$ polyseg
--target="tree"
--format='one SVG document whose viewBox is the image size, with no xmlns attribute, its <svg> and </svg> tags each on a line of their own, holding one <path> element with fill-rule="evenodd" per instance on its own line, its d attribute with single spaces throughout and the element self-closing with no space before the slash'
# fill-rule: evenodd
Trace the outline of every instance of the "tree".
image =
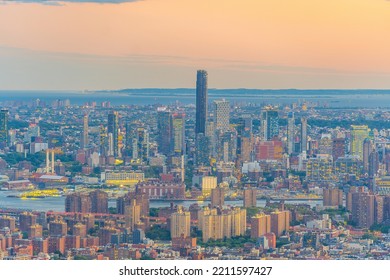
<svg viewBox="0 0 390 280">
<path fill-rule="evenodd" d="M 160 208 L 150 208 L 150 211 L 149 216 L 152 217 L 158 217 L 159 209 Z"/>
<path fill-rule="evenodd" d="M 145 233 L 146 237 L 151 239 L 154 240 L 171 240 L 170 235 L 170 231 L 166 230 L 168 229 L 161 228 L 161 226 L 157 225 L 155 225 Z"/>
<path fill-rule="evenodd" d="M 109 209 L 108 209 L 110 214 L 118 214 L 117 211 L 118 210 L 114 207 L 109 207 Z"/>
<path fill-rule="evenodd" d="M 148 256 L 143 256 L 139 259 L 142 260 L 154 260 L 152 257 Z"/>
<path fill-rule="evenodd" d="M 91 258 L 92 257 L 81 255 L 77 255 L 72 259 L 77 260 L 90 260 Z"/>
<path fill-rule="evenodd" d="M 80 173 L 82 170 L 82 164 L 79 162 L 72 162 L 69 168 L 69 171 L 73 173 Z"/>
</svg>

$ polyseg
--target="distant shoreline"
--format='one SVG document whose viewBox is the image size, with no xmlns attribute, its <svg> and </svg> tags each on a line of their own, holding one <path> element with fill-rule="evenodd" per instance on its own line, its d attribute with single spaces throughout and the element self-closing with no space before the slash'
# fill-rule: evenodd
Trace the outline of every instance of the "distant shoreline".
<svg viewBox="0 0 390 280">
<path fill-rule="evenodd" d="M 257 94 L 272 93 L 273 95 L 286 94 L 292 95 L 297 94 L 302 94 L 310 96 L 313 95 L 335 95 L 344 94 L 348 95 L 351 94 L 355 95 L 368 94 L 372 95 L 377 94 L 390 94 L 390 89 L 264 89 L 242 88 L 228 88 L 224 89 L 220 88 L 208 88 L 208 94 L 224 94 L 228 93 L 233 94 Z M 146 93 L 163 94 L 170 94 L 175 92 L 184 94 L 185 93 L 195 93 L 196 89 L 194 88 L 127 88 L 128 89 L 96 90 L 58 90 L 54 89 L 50 90 L 25 90 L 11 89 L 13 90 L 0 89 L 0 94 L 8 92 L 24 94 L 34 94 L 38 93 L 43 94 L 50 94 L 54 92 L 85 96 L 99 94 L 107 94 L 111 95 L 116 93 L 121 95 L 128 94 Z"/>
<path fill-rule="evenodd" d="M 333 109 L 354 109 L 375 108 L 390 109 L 390 89 L 321 89 L 317 90 L 303 89 L 212 89 L 208 89 L 209 102 L 218 99 L 225 98 L 232 103 L 249 104 L 260 106 L 268 104 L 277 104 L 282 106 L 294 104 L 299 105 L 305 103 L 311 107 Z M 138 106 L 180 104 L 185 105 L 191 105 L 195 106 L 196 101 L 195 98 L 196 92 L 195 88 L 145 88 L 140 89 L 98 90 L 94 91 L 90 90 L 78 91 L 71 90 L 67 91 L 63 90 L 0 90 L 0 106 L 13 106 L 14 102 L 18 104 L 31 102 L 39 99 L 50 106 L 53 101 L 70 99 L 70 105 L 85 105 L 95 101 L 97 106 L 100 106 L 102 102 L 110 102 L 110 106 Z"/>
</svg>

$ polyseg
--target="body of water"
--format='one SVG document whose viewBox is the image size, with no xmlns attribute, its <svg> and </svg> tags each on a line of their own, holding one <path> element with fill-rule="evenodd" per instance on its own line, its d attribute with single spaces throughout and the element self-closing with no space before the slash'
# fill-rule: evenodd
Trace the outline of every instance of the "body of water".
<svg viewBox="0 0 390 280">
<path fill-rule="evenodd" d="M 24 209 L 29 210 L 40 211 L 44 211 L 46 212 L 51 210 L 57 212 L 64 212 L 65 208 L 65 197 L 51 197 L 32 199 L 22 199 L 15 197 L 6 197 L 12 195 L 18 194 L 19 193 L 8 191 L 0 191 L 0 208 Z M 322 205 L 322 200 L 295 200 L 291 201 L 286 201 L 287 204 L 301 204 L 303 203 L 308 204 L 313 207 L 317 205 Z M 170 206 L 171 201 L 163 201 L 160 200 L 156 201 L 150 201 L 150 208 L 159 208 L 166 207 Z M 174 204 L 181 205 L 188 208 L 191 204 L 198 203 L 202 206 L 202 205 L 207 206 L 209 201 L 200 202 L 194 201 L 172 201 Z M 225 205 L 238 206 L 243 206 L 243 200 L 236 200 L 234 201 L 225 201 Z M 264 207 L 267 202 L 263 199 L 258 199 L 256 204 L 260 207 Z M 113 200 L 109 200 L 109 207 L 116 207 L 116 202 Z"/>
<path fill-rule="evenodd" d="M 363 108 L 390 107 L 390 90 L 301 90 L 261 90 L 239 89 L 231 90 L 209 89 L 208 95 L 210 101 L 217 99 L 224 98 L 233 103 L 272 104 L 281 104 L 286 105 L 294 103 L 309 102 L 315 102 L 320 106 L 337 107 L 346 108 L 344 107 L 354 108 L 358 107 Z M 39 99 L 45 101 L 49 106 L 55 99 L 69 99 L 72 104 L 81 105 L 87 102 L 96 101 L 98 104 L 104 101 L 110 101 L 112 105 L 137 105 L 160 104 L 168 105 L 177 102 L 184 104 L 195 104 L 195 89 L 136 89 L 117 92 L 104 92 L 56 91 L 0 91 L 0 104 L 7 105 L 7 101 L 27 102 Z"/>
</svg>

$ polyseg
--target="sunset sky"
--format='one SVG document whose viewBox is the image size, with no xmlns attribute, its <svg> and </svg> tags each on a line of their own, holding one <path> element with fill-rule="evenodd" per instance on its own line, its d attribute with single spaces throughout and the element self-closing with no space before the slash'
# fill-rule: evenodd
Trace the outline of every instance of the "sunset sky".
<svg viewBox="0 0 390 280">
<path fill-rule="evenodd" d="M 206 69 L 209 73 L 209 87 L 222 88 L 258 88 L 262 89 L 295 88 L 305 89 L 332 88 L 390 88 L 390 1 L 382 0 L 146 0 L 139 1 L 103 0 L 36 1 L 32 0 L 0 1 L 0 89 L 71 89 L 80 90 L 158 87 L 195 87 L 196 69 Z"/>
</svg>

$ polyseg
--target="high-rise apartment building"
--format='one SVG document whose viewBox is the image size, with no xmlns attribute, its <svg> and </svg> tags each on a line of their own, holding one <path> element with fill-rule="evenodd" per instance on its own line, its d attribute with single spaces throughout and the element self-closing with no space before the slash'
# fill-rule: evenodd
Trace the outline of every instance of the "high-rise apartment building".
<svg viewBox="0 0 390 280">
<path fill-rule="evenodd" d="M 279 118 L 278 111 L 275 109 L 271 107 L 267 107 L 262 110 L 261 115 L 261 122 L 262 136 L 263 140 L 271 140 L 275 137 L 279 137 Z"/>
<path fill-rule="evenodd" d="M 230 105 L 229 101 L 223 99 L 221 100 L 216 100 L 213 102 L 214 110 L 214 118 L 215 130 L 217 130 L 221 133 L 223 133 L 229 130 L 230 118 Z"/>
<path fill-rule="evenodd" d="M 142 242 L 145 237 L 145 232 L 141 229 L 135 229 L 133 232 L 133 236 L 132 240 L 133 244 L 138 244 L 142 243 Z"/>
<path fill-rule="evenodd" d="M 301 131 L 300 135 L 301 143 L 301 153 L 306 152 L 307 150 L 307 118 L 303 117 L 301 119 Z"/>
<path fill-rule="evenodd" d="M 214 208 L 215 209 L 210 209 L 208 207 L 201 209 L 198 213 L 198 226 L 202 231 L 202 238 L 203 242 L 207 242 L 210 239 L 219 240 L 217 239 L 230 238 L 236 236 L 244 235 L 246 228 L 246 210 L 238 208 L 238 207 L 230 209 L 223 210 Z"/>
<path fill-rule="evenodd" d="M 375 195 L 374 198 L 374 220 L 375 224 L 382 224 L 384 220 L 384 215 L 385 207 L 384 209 L 385 203 L 385 196 Z"/>
<path fill-rule="evenodd" d="M 27 235 L 29 239 L 40 238 L 42 237 L 43 231 L 42 226 L 38 224 L 34 224 L 36 225 L 33 225 L 28 228 Z"/>
<path fill-rule="evenodd" d="M 208 113 L 207 107 L 208 105 L 208 75 L 206 71 L 204 70 L 198 70 L 197 72 L 196 91 L 196 117 L 195 132 L 196 134 L 201 133 L 205 134 L 206 130 L 206 124 Z"/>
<path fill-rule="evenodd" d="M 65 197 L 65 212 L 83 213 L 87 213 L 91 212 L 91 199 L 88 193 L 78 192 L 70 194 Z"/>
<path fill-rule="evenodd" d="M 56 217 L 56 219 L 55 220 L 50 222 L 49 225 L 49 235 L 52 236 L 63 236 L 67 235 L 67 224 L 62 218 Z"/>
<path fill-rule="evenodd" d="M 185 113 L 173 113 L 172 115 L 173 129 L 173 149 L 176 154 L 184 155 L 185 151 Z"/>
<path fill-rule="evenodd" d="M 346 210 L 350 212 L 352 212 L 352 194 L 358 192 L 357 187 L 351 186 L 353 187 L 350 187 L 348 192 L 346 194 Z"/>
<path fill-rule="evenodd" d="M 101 156 L 106 156 L 108 151 L 108 137 L 106 128 L 104 125 L 100 125 L 99 134 L 99 151 Z"/>
<path fill-rule="evenodd" d="M 202 195 L 205 197 L 207 197 L 211 195 L 211 191 L 217 187 L 217 177 L 213 176 L 203 176 L 201 179 L 201 185 Z"/>
<path fill-rule="evenodd" d="M 114 138 L 113 133 L 108 133 L 108 138 L 107 136 L 108 142 L 108 148 L 107 155 L 110 156 L 114 156 L 115 153 L 114 148 L 115 150 Z"/>
<path fill-rule="evenodd" d="M 355 222 L 358 227 L 364 228 L 368 228 L 372 226 L 375 222 L 375 216 L 374 212 L 375 202 L 375 197 L 367 192 L 361 191 L 357 191 L 359 192 L 352 193 L 352 221 Z"/>
<path fill-rule="evenodd" d="M 29 227 L 36 224 L 37 222 L 37 216 L 31 213 L 27 212 L 24 212 L 19 215 L 19 227 L 20 231 L 24 231 L 27 232 Z"/>
<path fill-rule="evenodd" d="M 231 236 L 240 236 L 245 234 L 246 228 L 246 218 L 247 216 L 246 209 L 242 209 L 239 207 L 235 207 L 227 211 L 227 214 L 230 214 L 232 219 L 231 224 Z"/>
<path fill-rule="evenodd" d="M 217 210 L 218 209 L 210 209 L 207 207 L 205 208 L 200 210 L 198 214 L 198 226 L 201 231 L 202 229 L 202 242 L 206 242 L 210 239 L 222 239 L 224 235 L 223 232 L 223 219 L 222 215 L 218 215 Z"/>
<path fill-rule="evenodd" d="M 112 237 L 113 235 L 117 235 L 120 231 L 117 229 L 113 227 L 107 226 L 103 227 L 101 227 L 98 232 L 99 241 L 99 245 L 101 246 L 105 246 L 106 245 L 112 241 Z"/>
<path fill-rule="evenodd" d="M 340 157 L 344 157 L 345 155 L 346 147 L 345 142 L 346 144 L 345 138 L 336 138 L 332 140 L 332 152 L 333 160 L 335 161 Z"/>
<path fill-rule="evenodd" d="M 16 221 L 14 217 L 6 216 L 1 216 L 0 219 L 0 229 L 7 227 L 8 228 L 12 231 L 14 231 L 16 227 Z"/>
<path fill-rule="evenodd" d="M 252 120 L 251 116 L 240 117 L 237 126 L 236 124 L 237 138 L 237 151 L 236 153 L 238 161 L 242 163 L 243 162 L 248 161 L 246 162 L 252 161 L 253 149 L 253 143 L 252 124 Z"/>
<path fill-rule="evenodd" d="M 125 212 L 125 207 L 131 205 L 132 201 L 135 200 L 137 205 L 140 205 L 140 213 L 141 217 L 146 216 L 144 217 L 149 216 L 150 204 L 149 198 L 149 194 L 146 192 L 144 192 L 138 188 L 137 188 L 135 192 L 129 192 L 125 195 L 121 197 L 117 198 L 116 205 L 117 210 L 118 214 L 124 214 Z"/>
<path fill-rule="evenodd" d="M 97 190 L 93 191 L 89 194 L 91 202 L 91 212 L 94 213 L 108 213 L 108 194 L 105 192 L 100 190 Z"/>
<path fill-rule="evenodd" d="M 288 211 L 277 211 L 272 213 L 271 214 L 271 232 L 272 232 L 278 237 L 282 235 L 283 233 L 289 229 L 290 217 L 290 212 Z"/>
<path fill-rule="evenodd" d="M 253 136 L 250 132 L 246 132 L 242 135 L 237 137 L 237 150 L 236 154 L 239 161 L 240 162 L 249 162 L 253 161 L 254 154 L 253 149 L 254 141 Z"/>
<path fill-rule="evenodd" d="M 379 163 L 380 165 L 379 158 L 379 154 L 377 150 L 378 149 L 373 149 L 369 156 L 369 164 L 368 173 L 370 180 L 373 180 L 379 169 Z"/>
<path fill-rule="evenodd" d="M 135 229 L 135 225 L 140 222 L 141 212 L 141 206 L 137 204 L 136 200 L 134 199 L 133 199 L 130 204 L 129 206 L 125 206 L 125 209 L 124 213 L 125 217 L 125 222 L 126 228 L 129 228 L 131 232 L 132 231 Z"/>
<path fill-rule="evenodd" d="M 383 219 L 386 220 L 390 220 L 390 196 L 385 196 L 384 198 L 384 202 Z"/>
<path fill-rule="evenodd" d="M 256 207 L 257 203 L 257 190 L 253 188 L 246 188 L 248 189 L 244 189 L 243 193 L 244 203 L 244 208 L 252 207 Z"/>
<path fill-rule="evenodd" d="M 89 142 L 89 138 L 88 129 L 89 129 L 88 122 L 88 116 L 86 113 L 83 118 L 83 129 L 81 134 L 80 143 L 80 148 L 82 149 L 86 149 L 88 146 Z"/>
<path fill-rule="evenodd" d="M 294 147 L 295 143 L 294 139 L 295 133 L 295 122 L 294 113 L 292 112 L 288 114 L 287 133 L 287 150 L 288 154 L 292 154 L 294 151 Z"/>
<path fill-rule="evenodd" d="M 40 253 L 48 253 L 48 239 L 38 238 L 34 238 L 32 241 L 33 249 L 33 253 L 34 255 L 38 255 Z"/>
<path fill-rule="evenodd" d="M 351 125 L 351 147 L 350 151 L 351 155 L 359 156 L 360 159 L 363 160 L 363 143 L 366 138 L 369 138 L 369 132 L 370 130 L 367 125 Z"/>
<path fill-rule="evenodd" d="M 325 207 L 329 206 L 334 207 L 343 206 L 343 191 L 337 188 L 325 188 L 327 189 L 323 189 L 323 206 Z"/>
<path fill-rule="evenodd" d="M 321 138 L 319 141 L 319 154 L 325 154 L 332 155 L 332 141 L 331 134 L 323 134 L 322 133 Z"/>
<path fill-rule="evenodd" d="M 171 238 L 185 237 L 184 238 L 191 236 L 190 235 L 190 212 L 188 212 L 184 211 L 182 207 L 179 207 L 177 212 L 176 212 L 171 215 L 171 219 L 170 224 L 171 224 L 170 228 L 171 234 Z"/>
<path fill-rule="evenodd" d="M 87 236 L 87 229 L 86 225 L 81 223 L 78 223 L 74 225 L 72 230 L 72 234 L 75 236 L 81 236 L 79 237 L 83 238 Z"/>
<path fill-rule="evenodd" d="M 362 161 L 363 159 L 363 169 L 365 173 L 368 173 L 369 171 L 369 162 L 370 156 L 372 153 L 374 149 L 374 144 L 372 140 L 368 138 L 367 138 L 363 140 L 363 156 Z"/>
<path fill-rule="evenodd" d="M 50 236 L 48 239 L 48 253 L 53 253 L 58 251 L 59 252 L 63 254 L 65 253 L 65 237 L 55 236 Z"/>
<path fill-rule="evenodd" d="M 271 232 L 271 215 L 259 214 L 251 218 L 251 238 L 257 238 Z"/>
<path fill-rule="evenodd" d="M 224 188 L 222 188 L 218 186 L 217 188 L 211 189 L 211 206 L 214 207 L 222 207 L 224 204 L 224 197 L 225 193 Z"/>
</svg>

